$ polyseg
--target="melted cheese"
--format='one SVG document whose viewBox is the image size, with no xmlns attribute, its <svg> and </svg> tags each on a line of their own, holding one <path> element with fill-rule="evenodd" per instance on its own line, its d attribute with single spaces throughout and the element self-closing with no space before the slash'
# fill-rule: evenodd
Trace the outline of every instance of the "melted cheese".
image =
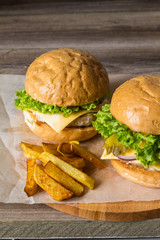
<svg viewBox="0 0 160 240">
<path fill-rule="evenodd" d="M 36 117 L 39 121 L 44 122 L 45 122 L 58 133 L 60 132 L 72 122 L 79 117 L 87 113 L 92 112 L 96 113 L 97 111 L 101 109 L 101 108 L 106 102 L 106 100 L 104 100 L 101 104 L 97 105 L 97 107 L 96 108 L 89 111 L 83 110 L 70 114 L 68 117 L 63 117 L 63 113 L 57 114 L 44 114 L 36 111 L 30 110 Z"/>
<path fill-rule="evenodd" d="M 106 149 L 104 149 L 103 154 L 102 153 L 101 159 L 107 160 L 114 159 L 118 159 L 112 152 L 109 154 L 106 153 Z"/>
<path fill-rule="evenodd" d="M 37 119 L 43 122 L 45 122 L 58 133 L 60 132 L 67 126 L 76 119 L 81 116 L 89 112 L 96 112 L 96 110 L 86 111 L 87 110 L 83 110 L 75 113 L 70 114 L 68 117 L 64 117 L 63 114 L 64 113 L 56 114 L 45 114 L 38 112 L 33 111 L 34 114 L 36 115 Z"/>
</svg>

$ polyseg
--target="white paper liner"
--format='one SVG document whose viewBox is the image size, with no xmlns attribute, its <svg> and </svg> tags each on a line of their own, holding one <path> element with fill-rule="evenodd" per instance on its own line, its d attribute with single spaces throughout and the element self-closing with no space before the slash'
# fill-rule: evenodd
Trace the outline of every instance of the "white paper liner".
<svg viewBox="0 0 160 240">
<path fill-rule="evenodd" d="M 9 203 L 25 203 L 29 204 L 38 203 L 53 203 L 55 202 L 48 194 L 43 191 L 38 192 L 34 197 L 28 198 L 24 190 L 26 175 L 26 159 L 22 155 L 22 151 L 19 145 L 21 141 L 25 141 L 29 143 L 37 144 L 41 144 L 42 140 L 34 135 L 28 128 L 24 122 L 22 111 L 17 110 L 15 106 L 14 107 L 15 92 L 24 88 L 24 84 L 25 76 L 17 75 L 0 75 L 0 134 L 1 138 L 0 143 L 0 202 Z M 93 203 L 116 202 L 133 200 L 134 201 L 141 201 L 160 200 L 160 189 L 154 189 L 141 186 L 142 185 L 135 184 L 122 177 L 118 174 L 116 172 L 108 161 L 107 164 L 107 168 L 102 170 L 95 170 L 91 175 L 96 181 L 96 188 L 92 190 L 85 188 L 85 194 L 80 197 L 74 197 L 68 200 L 59 203 Z M 103 150 L 102 148 L 104 141 L 100 136 L 98 136 L 82 144 L 99 156 L 101 155 Z M 113 89 L 126 80 L 131 78 L 131 75 L 110 76 L 111 85 L 111 89 Z"/>
</svg>

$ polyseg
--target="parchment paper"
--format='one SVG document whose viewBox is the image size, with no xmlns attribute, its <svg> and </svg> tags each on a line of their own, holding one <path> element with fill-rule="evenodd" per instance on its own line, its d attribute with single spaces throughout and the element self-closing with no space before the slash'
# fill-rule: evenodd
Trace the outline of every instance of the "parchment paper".
<svg viewBox="0 0 160 240">
<path fill-rule="evenodd" d="M 0 202 L 11 203 L 25 203 L 29 204 L 36 203 L 51 203 L 55 202 L 48 194 L 43 191 L 39 192 L 33 197 L 28 198 L 24 191 L 26 175 L 26 160 L 22 156 L 22 151 L 19 145 L 21 141 L 25 141 L 29 143 L 37 144 L 41 144 L 42 140 L 34 135 L 28 128 L 24 122 L 22 111 L 17 110 L 15 106 L 14 107 L 15 92 L 24 88 L 24 84 L 25 76 L 9 75 L 0 75 L 0 134 L 1 138 L 0 143 Z M 160 200 L 160 189 L 152 189 L 135 184 L 129 181 L 117 174 L 108 161 L 107 164 L 107 168 L 102 170 L 98 170 L 91 172 L 91 176 L 96 180 L 96 186 L 94 190 L 85 189 L 85 193 L 81 198 L 74 197 L 71 199 L 63 201 L 62 203 L 77 203 L 93 203 L 125 201 L 131 200 L 138 201 Z M 99 136 L 98 136 L 82 144 L 100 157 L 102 153 L 103 139 Z M 134 76 L 128 75 L 110 75 L 111 85 L 111 90 L 115 89 L 118 85 Z"/>
</svg>

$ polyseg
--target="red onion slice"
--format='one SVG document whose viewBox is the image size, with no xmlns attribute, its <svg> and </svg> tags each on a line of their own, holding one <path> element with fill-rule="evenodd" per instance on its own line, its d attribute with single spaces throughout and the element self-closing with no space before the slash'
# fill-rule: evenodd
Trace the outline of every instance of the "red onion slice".
<svg viewBox="0 0 160 240">
<path fill-rule="evenodd" d="M 131 156 L 118 155 L 117 157 L 122 160 L 127 161 L 132 161 L 136 160 L 136 156 L 135 155 Z"/>
</svg>

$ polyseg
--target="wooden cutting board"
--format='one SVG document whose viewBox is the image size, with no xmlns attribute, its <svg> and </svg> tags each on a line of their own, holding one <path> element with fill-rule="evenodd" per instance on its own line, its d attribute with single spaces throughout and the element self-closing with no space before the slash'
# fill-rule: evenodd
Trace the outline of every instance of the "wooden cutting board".
<svg viewBox="0 0 160 240">
<path fill-rule="evenodd" d="M 97 220 L 112 221 L 137 221 L 151 219 L 160 217 L 160 200 L 156 201 L 137 201 L 139 202 L 131 201 L 126 202 L 104 203 L 90 203 L 86 204 L 82 203 L 66 204 L 46 204 L 49 206 L 62 212 L 81 217 L 91 219 Z"/>
</svg>

